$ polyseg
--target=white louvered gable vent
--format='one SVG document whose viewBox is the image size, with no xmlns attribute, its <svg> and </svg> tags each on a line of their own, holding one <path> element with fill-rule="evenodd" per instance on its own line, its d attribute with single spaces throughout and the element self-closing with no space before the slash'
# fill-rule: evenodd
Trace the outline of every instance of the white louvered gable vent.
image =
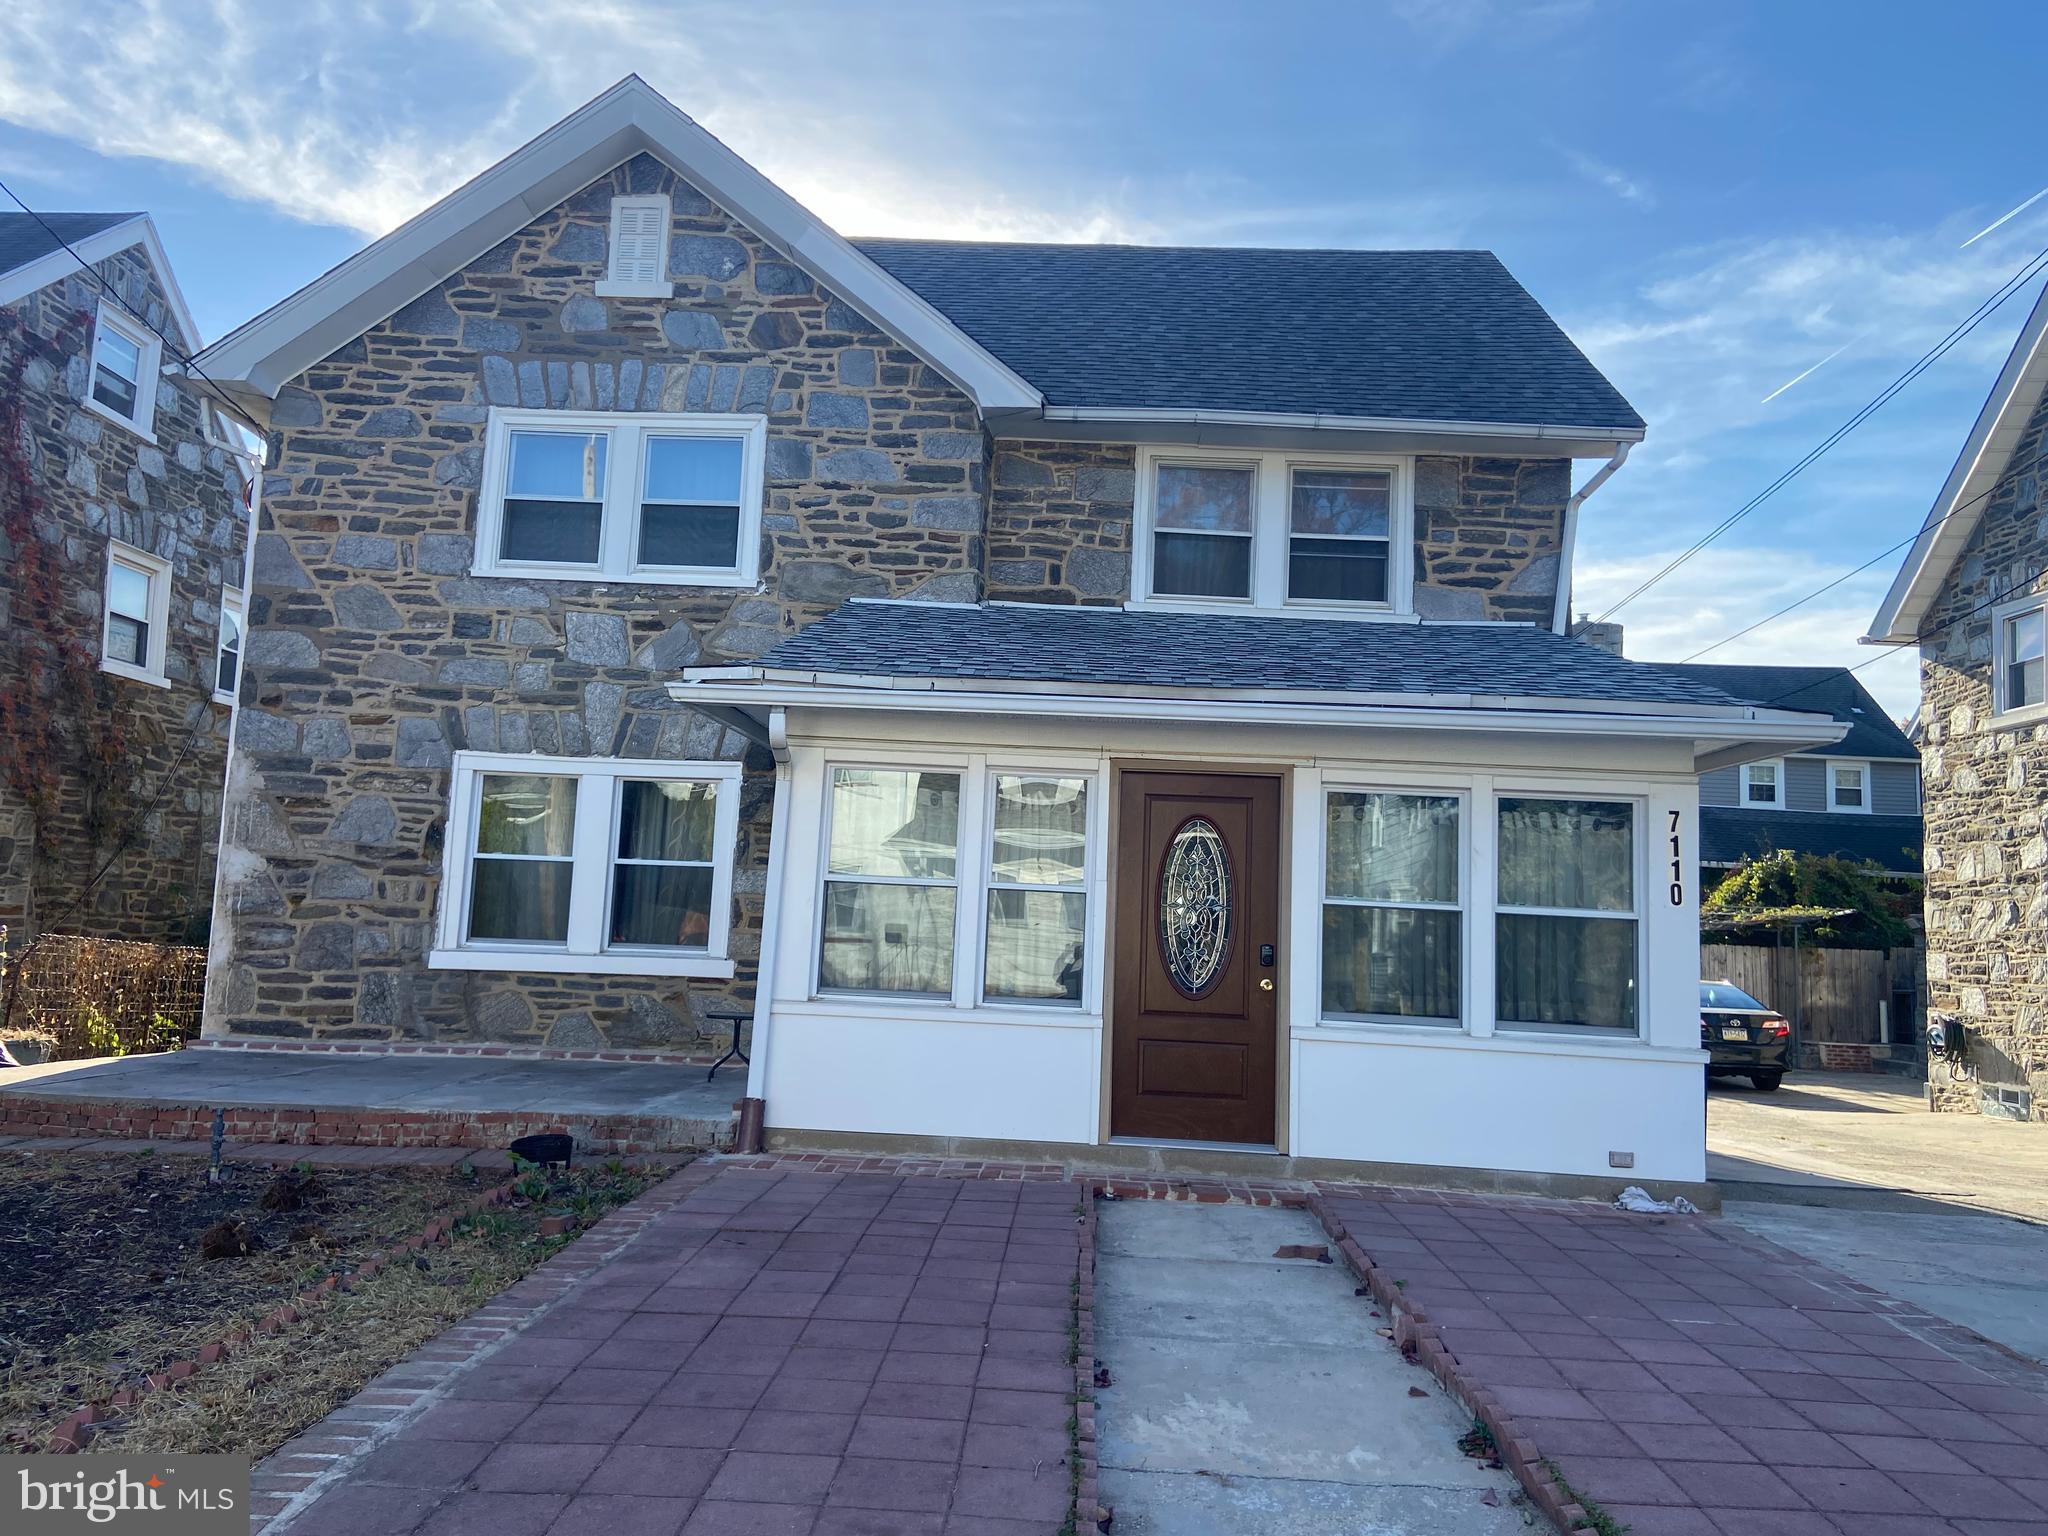
<svg viewBox="0 0 2048 1536">
<path fill-rule="evenodd" d="M 597 289 L 600 294 L 620 296 L 665 297 L 672 295 L 673 285 L 665 280 L 666 248 L 670 222 L 670 201 L 665 195 L 621 196 L 613 199 L 607 276 Z"/>
</svg>

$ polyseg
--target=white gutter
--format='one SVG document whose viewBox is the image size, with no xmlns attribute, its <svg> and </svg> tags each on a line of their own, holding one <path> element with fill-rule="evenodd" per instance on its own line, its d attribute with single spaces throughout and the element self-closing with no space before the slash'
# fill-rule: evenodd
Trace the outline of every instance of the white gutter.
<svg viewBox="0 0 2048 1536">
<path fill-rule="evenodd" d="M 1579 509 L 1626 461 L 1634 444 L 1624 441 L 1619 444 L 1613 456 L 1591 476 L 1583 487 L 1569 498 L 1565 508 L 1552 629 L 1560 637 L 1569 633 L 1573 570 Z"/>
<path fill-rule="evenodd" d="M 1548 711 L 1515 708 L 1506 700 L 1457 706 L 1274 703 L 1269 700 L 981 691 L 965 688 L 891 688 L 842 683 L 797 683 L 762 679 L 754 682 L 688 681 L 669 684 L 670 696 L 691 706 L 708 697 L 770 709 L 808 708 L 1069 719 L 1083 717 L 1210 724 L 1436 730 L 1599 737 L 1625 736 L 1739 743 L 1765 743 L 1786 749 L 1833 744 L 1846 736 L 1849 726 L 1830 717 L 1743 707 L 1698 714 L 1675 712 L 1624 714 L 1584 700 L 1579 708 Z"/>
<path fill-rule="evenodd" d="M 1532 439 L 1580 442 L 1640 442 L 1645 436 L 1643 428 L 1604 427 L 1449 420 L 1368 417 L 1319 412 L 1266 412 L 1242 410 L 1135 407 L 1073 407 L 1047 404 L 1032 414 L 1045 421 L 1086 424 L 1115 422 L 1370 432 L 1395 432 L 1426 435 L 1527 437 Z"/>
<path fill-rule="evenodd" d="M 772 1000 L 781 925 L 782 895 L 785 882 L 787 821 L 792 790 L 792 770 L 787 740 L 785 710 L 773 709 L 768 716 L 766 737 L 775 762 L 775 783 L 769 828 L 769 860 L 765 883 L 762 924 L 756 969 L 754 1014 L 751 1023 L 746 1098 L 766 1103 L 769 1074 L 769 1052 L 772 1047 Z"/>
</svg>

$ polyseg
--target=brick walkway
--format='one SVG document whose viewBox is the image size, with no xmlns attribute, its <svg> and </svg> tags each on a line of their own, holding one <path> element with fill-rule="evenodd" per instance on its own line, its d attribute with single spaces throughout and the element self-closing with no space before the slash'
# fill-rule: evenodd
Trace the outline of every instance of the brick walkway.
<svg viewBox="0 0 2048 1536">
<path fill-rule="evenodd" d="M 1900 1327 L 1893 1303 L 1796 1257 L 1699 1218 L 1648 1218 L 1560 1203 L 1346 1191 L 1321 1201 L 1327 1225 L 1358 1244 L 1394 1304 L 1413 1313 L 1400 1330 L 1491 1424 L 1512 1465 L 1554 1462 L 1568 1484 L 1638 1536 L 2041 1536 L 2048 1531 L 2048 1376 L 2007 1361 L 1995 1373 Z"/>
<path fill-rule="evenodd" d="M 650 1222 L 634 1243 L 500 1349 L 454 1376 L 438 1401 L 385 1436 L 310 1503 L 270 1526 L 271 1536 L 542 1536 L 1054 1536 L 1068 1516 L 1074 1284 L 1084 1239 L 1079 1185 L 1011 1179 L 939 1179 L 727 1167 Z"/>
</svg>

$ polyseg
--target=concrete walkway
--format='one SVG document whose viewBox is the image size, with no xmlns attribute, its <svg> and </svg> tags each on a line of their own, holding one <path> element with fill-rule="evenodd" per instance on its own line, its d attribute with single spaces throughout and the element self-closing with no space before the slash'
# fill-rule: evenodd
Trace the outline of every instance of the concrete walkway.
<svg viewBox="0 0 2048 1536">
<path fill-rule="evenodd" d="M 1158 1202 L 1107 1202 L 1099 1205 L 1095 1351 L 1113 1380 L 1099 1395 L 1097 1415 L 1102 1501 L 1114 1510 L 1117 1536 L 1489 1536 L 1528 1529 L 1514 1479 L 1466 1458 L 1455 1444 L 1472 1423 L 1427 1374 L 1403 1362 L 1343 1266 L 1273 1257 L 1284 1245 L 1325 1245 L 1318 1223 L 1302 1211 Z"/>
<path fill-rule="evenodd" d="M 721 1168 L 491 1354 L 442 1366 L 432 1345 L 406 1363 L 409 1383 L 444 1372 L 423 1410 L 388 1425 L 269 1524 L 264 1536 L 790 1536 L 1055 1536 L 1070 1512 L 1071 1333 L 1080 1242 L 1080 1187 L 1066 1183 L 844 1175 Z M 318 1424 L 278 1457 L 310 1462 L 329 1441 Z M 375 1388 L 333 1417 L 386 1411 Z"/>
</svg>

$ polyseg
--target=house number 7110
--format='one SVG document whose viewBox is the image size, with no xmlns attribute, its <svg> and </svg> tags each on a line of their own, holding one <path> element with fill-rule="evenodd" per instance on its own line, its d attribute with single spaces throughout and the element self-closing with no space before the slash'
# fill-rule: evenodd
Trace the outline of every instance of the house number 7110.
<svg viewBox="0 0 2048 1536">
<path fill-rule="evenodd" d="M 1684 868 L 1680 830 L 1682 813 L 1674 809 L 1669 814 L 1670 877 L 1669 898 L 1672 906 L 1683 906 L 1685 901 L 1684 878 Z"/>
</svg>

